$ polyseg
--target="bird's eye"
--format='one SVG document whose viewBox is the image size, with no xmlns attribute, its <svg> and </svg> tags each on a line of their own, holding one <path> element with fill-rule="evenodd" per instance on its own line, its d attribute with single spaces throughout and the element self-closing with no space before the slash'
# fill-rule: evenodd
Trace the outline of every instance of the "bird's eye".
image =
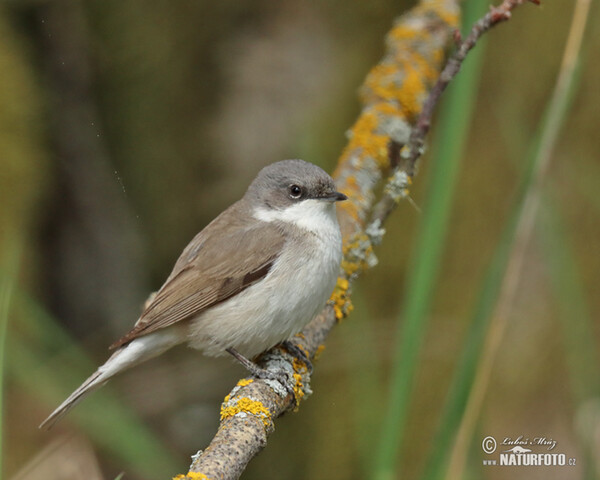
<svg viewBox="0 0 600 480">
<path fill-rule="evenodd" d="M 289 186 L 289 194 L 291 198 L 296 199 L 300 198 L 302 194 L 302 188 L 297 185 L 293 184 Z"/>
</svg>

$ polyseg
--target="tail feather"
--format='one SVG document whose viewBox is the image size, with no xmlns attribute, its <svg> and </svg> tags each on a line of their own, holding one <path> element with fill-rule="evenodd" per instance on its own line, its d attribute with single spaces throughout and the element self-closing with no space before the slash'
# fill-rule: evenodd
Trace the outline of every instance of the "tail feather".
<svg viewBox="0 0 600 480">
<path fill-rule="evenodd" d="M 60 405 L 54 410 L 46 420 L 40 424 L 39 428 L 48 430 L 89 393 L 104 385 L 112 377 L 122 371 L 156 356 L 164 352 L 170 348 L 182 342 L 186 339 L 184 328 L 170 328 L 162 331 L 152 333 L 135 339 L 128 344 L 121 347 L 112 354 L 110 358 Z"/>
<path fill-rule="evenodd" d="M 93 374 L 79 387 L 39 425 L 39 429 L 50 430 L 56 422 L 60 420 L 68 411 L 77 404 L 88 394 L 105 384 L 111 376 L 107 376 L 99 369 Z"/>
</svg>

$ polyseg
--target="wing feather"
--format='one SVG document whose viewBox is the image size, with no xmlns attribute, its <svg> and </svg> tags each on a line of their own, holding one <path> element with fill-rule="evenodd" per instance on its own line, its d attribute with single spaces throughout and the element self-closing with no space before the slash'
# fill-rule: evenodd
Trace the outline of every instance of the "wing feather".
<svg viewBox="0 0 600 480">
<path fill-rule="evenodd" d="M 113 344 L 110 348 L 117 348 L 136 338 L 194 317 L 206 309 L 235 295 L 264 278 L 276 260 L 285 241 L 285 237 L 281 230 L 274 225 L 264 222 L 249 222 L 237 202 L 218 217 L 194 238 L 182 253 L 168 279 L 145 309 L 134 328 Z M 224 218 L 226 212 L 229 212 L 228 218 Z"/>
</svg>

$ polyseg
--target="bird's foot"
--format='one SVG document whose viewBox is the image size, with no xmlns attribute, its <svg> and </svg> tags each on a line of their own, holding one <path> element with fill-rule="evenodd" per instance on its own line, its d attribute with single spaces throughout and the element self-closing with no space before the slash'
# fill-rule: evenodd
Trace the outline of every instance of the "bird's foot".
<svg viewBox="0 0 600 480">
<path fill-rule="evenodd" d="M 260 379 L 276 381 L 285 387 L 286 391 L 295 397 L 294 387 L 295 383 L 287 371 L 283 369 L 271 370 L 262 368 L 250 360 L 233 348 L 227 348 L 226 351 L 230 354 L 255 377 Z"/>
<path fill-rule="evenodd" d="M 287 341 L 281 342 L 281 346 L 290 354 L 298 359 L 305 364 L 307 369 L 311 375 L 313 371 L 313 367 L 311 362 L 305 350 L 290 340 L 285 340 Z"/>
</svg>

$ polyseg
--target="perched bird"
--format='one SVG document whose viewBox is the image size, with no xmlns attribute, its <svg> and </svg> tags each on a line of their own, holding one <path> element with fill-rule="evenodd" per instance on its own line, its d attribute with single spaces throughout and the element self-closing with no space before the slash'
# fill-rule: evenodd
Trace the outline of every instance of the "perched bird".
<svg viewBox="0 0 600 480">
<path fill-rule="evenodd" d="M 249 359 L 298 333 L 324 306 L 335 286 L 342 254 L 341 234 L 336 215 L 335 202 L 345 200 L 346 196 L 336 190 L 333 179 L 319 167 L 301 160 L 284 160 L 263 168 L 251 184 L 243 197 L 224 211 L 192 239 L 182 253 L 165 283 L 149 301 L 133 328 L 110 347 L 116 351 L 41 424 L 39 428 L 49 428 L 88 393 L 101 386 L 117 373 L 161 354 L 172 347 L 183 342 L 211 357 L 230 353 L 254 372 L 260 370 Z"/>
</svg>

